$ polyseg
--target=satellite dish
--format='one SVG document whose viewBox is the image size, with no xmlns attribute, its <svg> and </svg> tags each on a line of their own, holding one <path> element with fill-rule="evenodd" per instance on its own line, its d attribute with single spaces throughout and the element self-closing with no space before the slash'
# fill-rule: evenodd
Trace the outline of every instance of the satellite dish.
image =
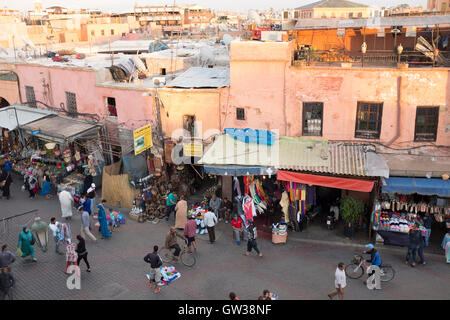
<svg viewBox="0 0 450 320">
<path fill-rule="evenodd" d="M 225 34 L 222 39 L 222 40 L 226 46 L 229 46 L 231 42 L 233 39 L 233 37 L 231 35 L 227 34 Z"/>
</svg>

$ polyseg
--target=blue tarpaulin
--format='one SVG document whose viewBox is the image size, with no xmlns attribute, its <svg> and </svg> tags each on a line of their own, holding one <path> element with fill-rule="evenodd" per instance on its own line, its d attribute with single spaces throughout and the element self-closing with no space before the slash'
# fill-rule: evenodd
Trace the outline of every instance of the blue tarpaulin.
<svg viewBox="0 0 450 320">
<path fill-rule="evenodd" d="M 415 193 L 423 195 L 437 195 L 443 197 L 450 197 L 450 180 L 435 179 L 417 178 L 408 178 L 392 177 L 384 179 L 387 185 L 383 183 L 382 192 L 387 193 L 413 194 Z"/>
<path fill-rule="evenodd" d="M 267 130 L 254 129 L 246 128 L 248 129 L 231 128 L 227 128 L 223 130 L 227 134 L 240 141 L 247 143 L 252 143 L 265 144 L 271 146 L 275 143 L 275 139 L 276 135 L 275 133 Z"/>
<path fill-rule="evenodd" d="M 258 175 L 275 175 L 277 171 L 276 169 L 268 167 L 254 166 L 238 166 L 234 165 L 222 166 L 208 166 L 204 165 L 204 172 L 208 174 L 218 175 L 223 176 L 235 176 Z"/>
</svg>

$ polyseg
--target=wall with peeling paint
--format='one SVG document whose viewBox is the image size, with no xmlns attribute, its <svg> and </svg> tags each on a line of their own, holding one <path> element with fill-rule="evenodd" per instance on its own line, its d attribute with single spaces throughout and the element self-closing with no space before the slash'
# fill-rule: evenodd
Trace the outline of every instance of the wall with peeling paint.
<svg viewBox="0 0 450 320">
<path fill-rule="evenodd" d="M 434 144 L 441 145 L 450 145 L 450 68 L 412 68 L 408 69 L 378 68 L 304 67 L 291 67 L 291 44 L 282 43 L 244 42 L 232 42 L 231 47 L 230 94 L 226 108 L 221 110 L 226 119 L 224 127 L 231 127 L 269 129 L 279 129 L 281 134 L 296 136 L 302 136 L 302 102 L 324 102 L 323 131 L 323 138 L 334 140 L 362 140 L 354 138 L 357 105 L 357 101 L 383 102 L 383 111 L 380 140 L 368 140 L 404 147 L 420 145 L 414 141 L 415 118 L 417 106 L 440 106 L 440 111 L 437 140 Z M 246 120 L 236 120 L 236 108 L 245 108 Z"/>
</svg>

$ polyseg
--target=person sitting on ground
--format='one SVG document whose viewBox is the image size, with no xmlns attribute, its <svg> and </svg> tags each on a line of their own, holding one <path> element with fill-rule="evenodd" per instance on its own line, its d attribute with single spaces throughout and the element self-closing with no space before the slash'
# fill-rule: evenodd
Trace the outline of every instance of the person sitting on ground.
<svg viewBox="0 0 450 320">
<path fill-rule="evenodd" d="M 165 248 L 171 249 L 175 249 L 174 256 L 174 261 L 178 261 L 181 250 L 180 246 L 177 242 L 177 236 L 185 241 L 186 241 L 186 238 L 177 232 L 175 227 L 171 227 L 169 232 L 166 237 L 165 244 Z"/>
</svg>

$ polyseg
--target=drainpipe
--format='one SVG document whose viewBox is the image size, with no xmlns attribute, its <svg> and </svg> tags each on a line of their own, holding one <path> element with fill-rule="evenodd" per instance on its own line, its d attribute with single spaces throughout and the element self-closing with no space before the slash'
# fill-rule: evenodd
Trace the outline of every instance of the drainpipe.
<svg viewBox="0 0 450 320">
<path fill-rule="evenodd" d="M 401 114 L 401 92 L 402 80 L 402 76 L 399 76 L 397 79 L 397 116 L 396 133 L 394 137 L 388 142 L 387 143 L 386 142 L 387 146 L 391 146 L 400 136 Z"/>
<path fill-rule="evenodd" d="M 285 63 L 284 69 L 284 73 L 283 92 L 283 107 L 284 125 L 284 135 L 287 136 L 287 119 L 286 100 L 286 71 L 289 61 Z"/>
</svg>

